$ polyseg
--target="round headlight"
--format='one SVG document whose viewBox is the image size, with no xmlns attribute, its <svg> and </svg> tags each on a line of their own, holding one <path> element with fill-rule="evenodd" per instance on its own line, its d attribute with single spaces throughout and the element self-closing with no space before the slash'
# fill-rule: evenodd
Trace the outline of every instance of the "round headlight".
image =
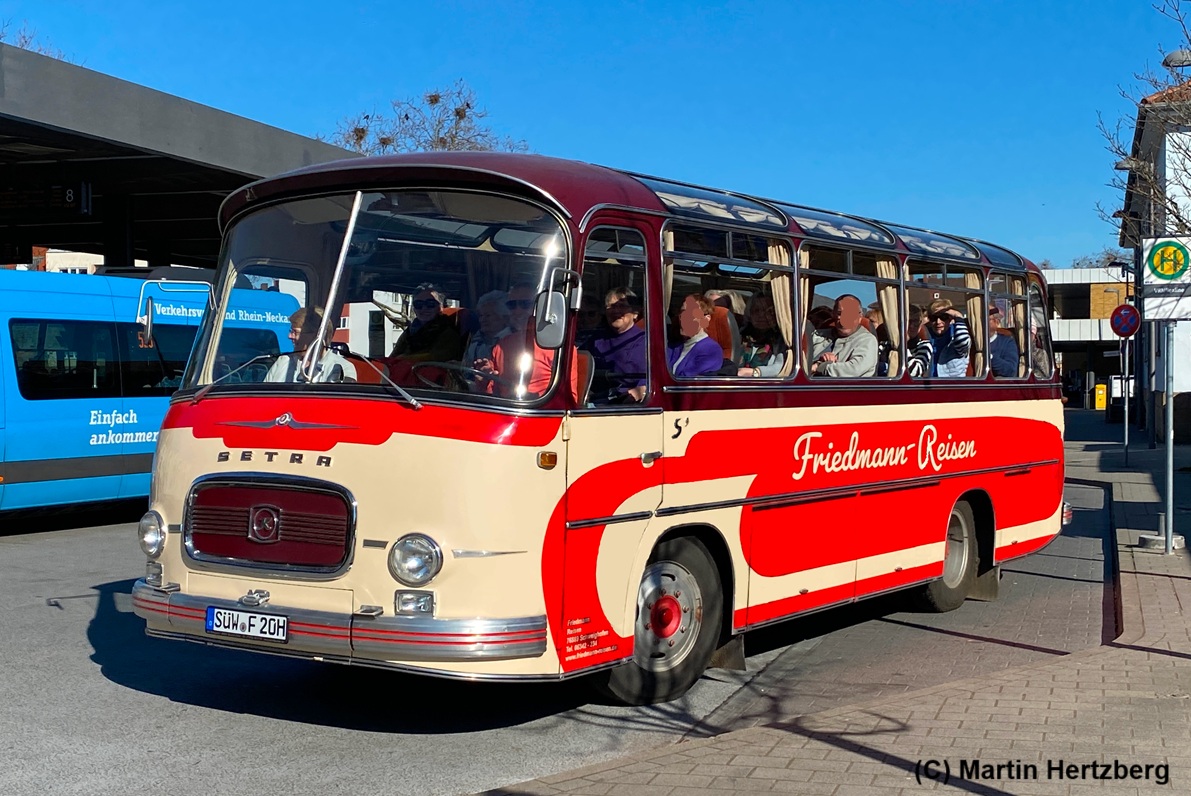
<svg viewBox="0 0 1191 796">
<path fill-rule="evenodd" d="M 166 529 L 162 518 L 154 511 L 148 511 L 140 520 L 138 526 L 138 535 L 141 548 L 150 559 L 158 558 L 164 548 L 166 536 Z"/>
<path fill-rule="evenodd" d="M 430 582 L 441 570 L 443 559 L 441 550 L 434 540 L 424 534 L 410 534 L 401 538 L 393 545 L 388 558 L 389 571 L 395 579 L 408 586 L 422 586 Z"/>
</svg>

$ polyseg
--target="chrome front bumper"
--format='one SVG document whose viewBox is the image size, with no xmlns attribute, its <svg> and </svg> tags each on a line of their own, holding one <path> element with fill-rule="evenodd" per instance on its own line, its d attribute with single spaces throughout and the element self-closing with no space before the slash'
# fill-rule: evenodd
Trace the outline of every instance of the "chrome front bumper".
<svg viewBox="0 0 1191 796">
<path fill-rule="evenodd" d="M 253 608 L 232 600 L 201 598 L 150 585 L 140 578 L 131 590 L 134 613 L 149 622 L 148 633 L 285 654 L 392 662 L 451 662 L 504 660 L 539 657 L 547 650 L 547 624 L 545 615 L 505 619 L 438 619 L 433 617 L 348 615 L 286 607 L 269 603 Z M 206 609 L 211 606 L 287 617 L 289 630 L 287 642 L 273 642 L 206 632 Z"/>
</svg>

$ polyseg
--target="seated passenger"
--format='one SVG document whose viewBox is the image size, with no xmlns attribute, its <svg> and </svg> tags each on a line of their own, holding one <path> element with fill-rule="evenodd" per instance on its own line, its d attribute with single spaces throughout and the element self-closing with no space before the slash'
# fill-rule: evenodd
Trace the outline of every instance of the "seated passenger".
<svg viewBox="0 0 1191 796">
<path fill-rule="evenodd" d="M 738 290 L 714 288 L 705 292 L 704 296 L 712 305 L 727 308 L 738 328 L 746 324 L 747 314 L 746 302 Z"/>
<path fill-rule="evenodd" d="M 306 308 L 300 308 L 291 315 L 289 337 L 294 347 L 294 352 L 280 355 L 265 375 L 264 382 L 305 382 L 306 378 L 302 371 L 302 362 L 310 346 L 315 342 L 322 317 L 316 312 L 308 314 Z M 356 366 L 336 351 L 328 347 L 315 366 L 311 382 L 354 382 L 357 378 Z"/>
<path fill-rule="evenodd" d="M 937 299 L 929 305 L 927 328 L 930 335 L 933 348 L 933 357 L 930 375 L 934 377 L 953 378 L 961 378 L 967 375 L 970 346 L 970 335 L 964 315 L 947 299 Z"/>
<path fill-rule="evenodd" d="M 810 374 L 814 376 L 845 377 L 866 377 L 875 375 L 877 362 L 878 347 L 875 336 L 862 326 L 863 307 L 857 296 L 846 294 L 836 299 L 833 309 L 833 327 L 818 330 L 813 333 L 810 344 Z"/>
<path fill-rule="evenodd" d="M 686 296 L 677 319 L 683 342 L 669 347 L 667 351 L 667 362 L 674 377 L 687 378 L 717 374 L 724 365 L 722 347 L 707 335 L 706 330 L 711 318 L 712 306 L 702 295 L 696 293 Z"/>
<path fill-rule="evenodd" d="M 907 371 L 912 378 L 923 378 L 929 373 L 931 364 L 933 360 L 933 346 L 931 338 L 926 329 L 927 315 L 926 311 L 920 305 L 910 305 L 909 310 L 908 322 L 906 331 L 908 356 Z"/>
<path fill-rule="evenodd" d="M 994 304 L 989 307 L 988 319 L 989 327 L 989 349 L 991 370 L 995 378 L 1014 378 L 1018 376 L 1020 355 L 1016 341 L 1011 331 L 1001 328 L 1001 309 Z"/>
<path fill-rule="evenodd" d="M 479 328 L 470 335 L 463 354 L 462 362 L 469 366 L 478 359 L 491 359 L 496 345 L 504 337 L 510 333 L 506 292 L 499 290 L 494 290 L 483 295 L 477 301 L 475 307 Z M 477 389 L 486 389 L 487 382 L 472 375 L 469 379 L 469 385 Z"/>
<path fill-rule="evenodd" d="M 609 290 L 604 301 L 604 316 L 607 324 L 602 333 L 591 340 L 585 348 L 593 354 L 595 368 L 607 379 L 607 393 L 597 396 L 601 402 L 639 401 L 644 397 L 646 366 L 646 332 L 637 323 L 641 316 L 641 306 L 636 293 L 626 286 Z"/>
<path fill-rule="evenodd" d="M 469 365 L 491 376 L 487 389 L 489 393 L 520 399 L 540 398 L 549 388 L 553 374 L 556 352 L 537 345 L 531 320 L 537 293 L 536 285 L 528 283 L 519 283 L 510 289 L 506 303 L 509 310 L 509 327 L 511 331 L 495 345 L 491 358 L 479 358 Z M 577 399 L 577 369 L 571 369 L 571 394 Z"/>
<path fill-rule="evenodd" d="M 411 363 L 427 361 L 447 362 L 460 360 L 463 354 L 464 342 L 453 318 L 442 313 L 446 297 L 439 288 L 431 284 L 422 284 L 417 287 L 412 303 L 415 318 L 398 340 L 389 357 L 402 362 Z"/>
<path fill-rule="evenodd" d="M 743 359 L 737 375 L 756 377 L 772 377 L 779 376 L 785 363 L 788 351 L 778 326 L 774 304 L 772 297 L 760 294 L 753 297 L 749 305 L 748 315 L 749 321 L 741 332 L 743 351 Z"/>
<path fill-rule="evenodd" d="M 878 362 L 876 372 L 876 376 L 888 376 L 889 362 L 892 345 L 884 318 L 884 312 L 876 305 L 871 305 L 865 314 L 866 326 L 876 337 L 878 345 Z"/>
</svg>

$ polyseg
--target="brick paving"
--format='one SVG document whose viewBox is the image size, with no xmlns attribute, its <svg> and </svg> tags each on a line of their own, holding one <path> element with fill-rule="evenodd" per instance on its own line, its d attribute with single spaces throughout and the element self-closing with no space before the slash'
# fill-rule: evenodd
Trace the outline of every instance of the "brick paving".
<svg viewBox="0 0 1191 796">
<path fill-rule="evenodd" d="M 1118 566 L 1116 587 L 1119 636 L 1104 645 L 1029 664 L 819 712 L 772 717 L 767 723 L 706 738 L 645 750 L 628 757 L 488 792 L 500 796 L 650 794 L 678 796 L 772 792 L 850 796 L 911 793 L 948 788 L 972 794 L 1149 794 L 1185 790 L 1191 782 L 1191 631 L 1184 610 L 1191 611 L 1191 554 L 1181 549 L 1171 555 L 1138 546 L 1138 535 L 1157 532 L 1157 513 L 1163 510 L 1165 452 L 1135 440 L 1126 469 L 1119 443 L 1111 442 L 1122 427 L 1105 425 L 1097 412 L 1068 411 L 1068 480 L 1110 487 Z M 1190 531 L 1191 509 L 1178 501 L 1191 502 L 1191 471 L 1191 447 L 1178 446 L 1175 458 L 1176 532 Z M 1039 628 L 1039 646 L 1045 646 L 1046 628 Z"/>
</svg>

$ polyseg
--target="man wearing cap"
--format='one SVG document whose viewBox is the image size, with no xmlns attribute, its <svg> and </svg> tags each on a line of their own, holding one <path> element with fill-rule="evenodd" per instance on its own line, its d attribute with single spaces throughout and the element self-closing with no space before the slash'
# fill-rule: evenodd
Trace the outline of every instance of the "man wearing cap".
<svg viewBox="0 0 1191 796">
<path fill-rule="evenodd" d="M 1003 378 L 1014 378 L 1018 376 L 1019 358 L 1019 352 L 1016 341 L 1010 331 L 1001 328 L 1001 310 L 995 303 L 989 307 L 989 348 L 991 369 L 994 377 Z"/>
</svg>

